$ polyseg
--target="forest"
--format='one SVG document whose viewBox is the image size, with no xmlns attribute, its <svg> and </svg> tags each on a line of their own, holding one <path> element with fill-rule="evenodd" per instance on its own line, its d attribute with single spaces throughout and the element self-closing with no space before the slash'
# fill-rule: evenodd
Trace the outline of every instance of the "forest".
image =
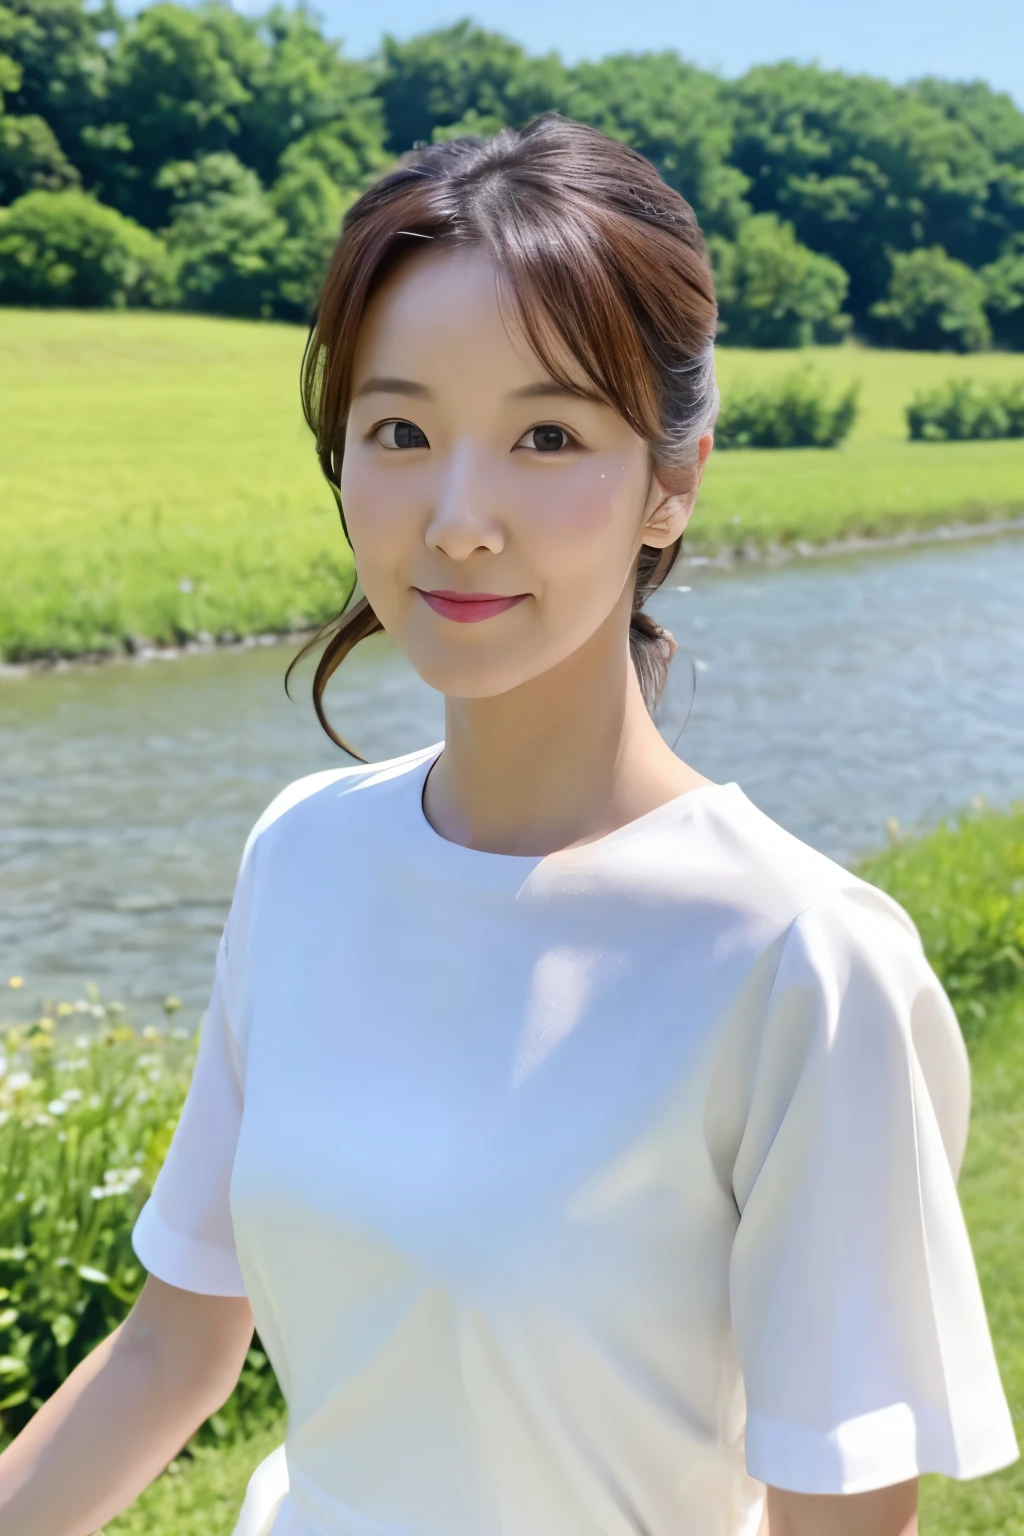
<svg viewBox="0 0 1024 1536">
<path fill-rule="evenodd" d="M 411 146 L 467 134 L 486 135 L 551 110 L 588 122 L 639 150 L 693 204 L 709 242 L 721 303 L 720 340 L 729 346 L 784 347 L 857 339 L 875 345 L 934 350 L 1024 349 L 1024 111 L 983 84 L 923 79 L 905 86 L 785 63 L 759 67 L 732 81 L 696 68 L 679 53 L 629 54 L 569 66 L 554 53 L 538 56 L 467 21 L 402 42 L 386 35 L 372 59 L 351 59 L 311 10 L 280 8 L 244 16 L 216 0 L 189 7 L 162 0 L 128 16 L 111 0 L 5 0 L 0 5 L 0 303 L 11 306 L 95 307 L 149 306 L 244 317 L 307 321 L 345 208 Z"/>
</svg>

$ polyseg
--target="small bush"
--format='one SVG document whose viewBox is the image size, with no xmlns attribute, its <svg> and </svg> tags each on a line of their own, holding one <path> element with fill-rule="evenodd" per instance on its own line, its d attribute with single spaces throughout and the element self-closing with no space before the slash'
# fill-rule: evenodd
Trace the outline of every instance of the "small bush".
<svg viewBox="0 0 1024 1536">
<path fill-rule="evenodd" d="M 905 409 L 910 439 L 928 441 L 1015 438 L 1024 437 L 1024 379 L 1010 384 L 997 383 L 982 385 L 970 379 L 949 380 L 934 390 L 918 393 Z"/>
<path fill-rule="evenodd" d="M 856 418 L 859 386 L 856 382 L 833 396 L 828 384 L 809 370 L 798 370 L 770 384 L 741 384 L 724 399 L 715 430 L 715 444 L 718 449 L 753 447 L 768 448 L 835 447 L 846 438 Z"/>
<path fill-rule="evenodd" d="M 157 236 L 80 190 L 31 191 L 0 212 L 0 302 L 9 305 L 43 305 L 86 308 L 169 301 L 172 296 L 167 252 Z"/>
<path fill-rule="evenodd" d="M 191 1075 L 195 1040 L 149 1030 L 139 1036 L 127 1025 L 117 1004 L 105 1009 L 93 992 L 90 1003 L 63 1004 L 48 1015 L 0 1035 L 0 1444 L 11 1438 L 76 1365 L 123 1320 L 146 1278 L 130 1244 L 131 1229 L 165 1156 Z M 253 1347 L 234 1396 L 202 1432 L 207 1441 L 232 1434 L 281 1409 L 277 1383 L 261 1349 Z"/>
</svg>

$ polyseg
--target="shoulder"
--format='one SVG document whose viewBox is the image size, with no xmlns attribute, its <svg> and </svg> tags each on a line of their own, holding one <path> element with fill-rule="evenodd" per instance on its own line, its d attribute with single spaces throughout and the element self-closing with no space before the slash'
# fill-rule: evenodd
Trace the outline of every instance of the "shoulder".
<svg viewBox="0 0 1024 1536">
<path fill-rule="evenodd" d="M 260 859 L 278 856 L 318 835 L 341 830 L 357 816 L 362 828 L 377 815 L 385 816 L 400 783 L 437 751 L 436 745 L 383 761 L 321 771 L 292 781 L 275 796 L 251 829 L 242 854 L 243 871 L 258 853 Z"/>
<path fill-rule="evenodd" d="M 701 817 L 719 863 L 734 874 L 736 888 L 744 893 L 744 901 L 757 905 L 780 939 L 794 940 L 819 922 L 830 928 L 836 938 L 854 943 L 868 930 L 892 932 L 894 941 L 921 949 L 916 926 L 907 911 L 885 892 L 796 836 L 757 807 L 735 783 L 718 787 L 730 793 L 710 797 Z"/>
</svg>

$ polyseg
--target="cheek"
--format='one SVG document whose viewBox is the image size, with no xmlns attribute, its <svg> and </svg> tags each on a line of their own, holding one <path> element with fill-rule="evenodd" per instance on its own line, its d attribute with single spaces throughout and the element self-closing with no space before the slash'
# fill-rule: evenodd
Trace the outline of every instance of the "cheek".
<svg viewBox="0 0 1024 1536">
<path fill-rule="evenodd" d="M 527 494 L 522 499 L 522 525 L 537 548 L 570 550 L 574 560 L 590 565 L 614 560 L 624 551 L 627 558 L 637 533 L 645 489 L 634 465 L 603 457 L 595 463 L 596 455 L 571 466 L 535 467 Z"/>
<path fill-rule="evenodd" d="M 345 516 L 357 562 L 361 568 L 380 567 L 400 558 L 418 523 L 418 509 L 422 499 L 421 488 L 407 475 L 389 473 L 370 456 L 356 449 L 344 456 L 341 477 L 341 495 Z"/>
</svg>

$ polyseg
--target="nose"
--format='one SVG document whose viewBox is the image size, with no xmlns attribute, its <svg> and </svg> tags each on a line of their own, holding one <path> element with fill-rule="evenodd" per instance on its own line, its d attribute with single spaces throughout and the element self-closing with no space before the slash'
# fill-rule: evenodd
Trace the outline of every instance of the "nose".
<svg viewBox="0 0 1024 1536">
<path fill-rule="evenodd" d="M 468 442 L 453 446 L 436 481 L 436 498 L 425 533 L 425 541 L 430 549 L 440 551 L 454 561 L 461 562 L 481 549 L 496 554 L 504 548 L 505 535 L 494 496 L 495 466 L 488 466 L 487 455 Z"/>
</svg>

